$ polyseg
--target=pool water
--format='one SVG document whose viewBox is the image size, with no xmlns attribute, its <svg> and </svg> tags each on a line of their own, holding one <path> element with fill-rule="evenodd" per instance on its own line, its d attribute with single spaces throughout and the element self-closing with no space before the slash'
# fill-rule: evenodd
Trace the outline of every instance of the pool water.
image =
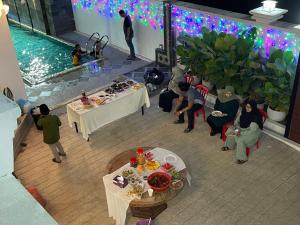
<svg viewBox="0 0 300 225">
<path fill-rule="evenodd" d="M 72 62 L 72 58 L 71 54 L 73 47 L 64 43 L 58 41 L 54 39 L 41 34 L 24 29 L 14 24 L 10 24 L 10 30 L 15 49 L 16 49 L 17 58 L 19 62 L 19 66 L 22 73 L 23 78 L 28 81 L 32 84 L 37 84 L 42 82 L 57 73 L 73 67 Z M 81 63 L 83 63 L 92 60 L 88 57 L 83 57 Z"/>
</svg>

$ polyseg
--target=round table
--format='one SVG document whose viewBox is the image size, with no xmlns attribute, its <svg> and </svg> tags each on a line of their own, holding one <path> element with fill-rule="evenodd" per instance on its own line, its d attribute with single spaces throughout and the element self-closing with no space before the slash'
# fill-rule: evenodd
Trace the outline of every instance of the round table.
<svg viewBox="0 0 300 225">
<path fill-rule="evenodd" d="M 132 214 L 132 216 L 142 218 L 150 218 L 154 219 L 158 215 L 167 208 L 167 202 L 174 198 L 174 197 L 178 195 L 185 185 L 186 181 L 187 170 L 183 168 L 180 172 L 183 179 L 183 184 L 184 184 L 182 188 L 178 190 L 172 190 L 170 187 L 167 191 L 160 193 L 153 193 L 153 197 L 149 197 L 148 192 L 143 193 L 141 200 L 135 199 L 130 202 L 130 206 Z M 111 173 L 128 163 L 129 159 L 136 156 L 136 148 L 127 150 L 117 155 L 111 159 L 107 166 L 107 173 Z M 142 147 L 146 151 L 154 148 L 152 147 Z"/>
</svg>

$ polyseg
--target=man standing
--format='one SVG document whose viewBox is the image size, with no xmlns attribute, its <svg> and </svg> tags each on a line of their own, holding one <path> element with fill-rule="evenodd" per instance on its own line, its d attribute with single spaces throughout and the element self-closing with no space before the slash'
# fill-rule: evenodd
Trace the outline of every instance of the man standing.
<svg viewBox="0 0 300 225">
<path fill-rule="evenodd" d="M 59 132 L 59 127 L 61 123 L 59 119 L 56 115 L 50 115 L 49 113 L 50 111 L 47 105 L 43 104 L 39 106 L 41 114 L 40 118 L 37 123 L 39 127 L 43 128 L 43 135 L 44 143 L 48 144 L 50 148 L 52 151 L 54 158 L 51 160 L 56 163 L 61 163 L 60 155 L 61 156 L 66 156 L 66 154 L 64 151 L 62 146 L 59 141 L 60 137 Z"/>
<path fill-rule="evenodd" d="M 120 16 L 124 18 L 123 28 L 126 42 L 130 50 L 130 56 L 126 59 L 130 60 L 134 60 L 136 59 L 134 47 L 132 41 L 132 40 L 134 36 L 131 19 L 129 15 L 126 14 L 124 10 L 120 10 L 119 13 Z"/>
</svg>

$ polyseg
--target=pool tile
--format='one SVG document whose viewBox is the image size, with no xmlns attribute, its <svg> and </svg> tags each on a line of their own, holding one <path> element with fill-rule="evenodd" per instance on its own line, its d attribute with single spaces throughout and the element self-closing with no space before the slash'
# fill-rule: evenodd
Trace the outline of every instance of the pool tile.
<svg viewBox="0 0 300 225">
<path fill-rule="evenodd" d="M 33 97 L 28 97 L 28 101 L 33 102 L 34 102 L 39 98 L 35 96 Z"/>
<path fill-rule="evenodd" d="M 132 61 L 126 60 L 127 61 L 123 61 L 123 65 L 131 65 Z"/>
<path fill-rule="evenodd" d="M 103 71 L 105 73 L 111 73 L 112 71 L 112 69 L 110 68 L 105 69 L 107 68 L 103 68 L 102 72 Z"/>
<path fill-rule="evenodd" d="M 79 80 L 79 82 L 86 81 L 84 82 L 89 81 L 89 77 L 80 77 Z"/>
<path fill-rule="evenodd" d="M 55 91 L 59 91 L 63 89 L 63 86 L 57 86 L 52 90 Z"/>
<path fill-rule="evenodd" d="M 123 66 L 120 64 L 114 64 L 113 66 L 112 64 L 112 69 L 119 69 Z"/>
<path fill-rule="evenodd" d="M 40 93 L 40 97 L 47 97 L 51 95 L 52 91 L 43 91 Z"/>
</svg>

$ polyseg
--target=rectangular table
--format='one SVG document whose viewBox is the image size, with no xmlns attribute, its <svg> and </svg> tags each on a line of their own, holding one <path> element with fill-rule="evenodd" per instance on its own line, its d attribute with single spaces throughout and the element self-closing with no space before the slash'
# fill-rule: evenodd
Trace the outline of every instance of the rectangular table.
<svg viewBox="0 0 300 225">
<path fill-rule="evenodd" d="M 79 126 L 79 131 L 81 132 L 84 139 L 88 140 L 90 134 L 101 127 L 123 117 L 127 116 L 137 111 L 145 105 L 150 108 L 150 102 L 147 90 L 144 85 L 137 90 L 132 88 L 130 88 L 120 93 L 118 93 L 103 105 L 95 105 L 94 107 L 87 109 L 82 108 L 81 100 L 78 100 L 67 105 L 67 114 L 69 125 L 73 127 L 74 122 L 77 130 L 77 123 Z M 98 96 L 101 95 L 106 94 L 103 90 L 99 92 L 94 94 L 88 97 Z"/>
</svg>

